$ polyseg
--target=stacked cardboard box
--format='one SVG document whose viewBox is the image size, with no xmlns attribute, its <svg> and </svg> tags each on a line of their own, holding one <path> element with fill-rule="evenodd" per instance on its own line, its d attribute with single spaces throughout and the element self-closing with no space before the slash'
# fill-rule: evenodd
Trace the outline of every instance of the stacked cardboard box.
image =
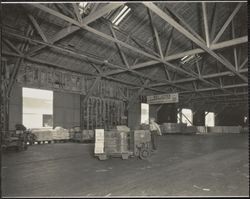
<svg viewBox="0 0 250 199">
<path fill-rule="evenodd" d="M 104 148 L 106 153 L 118 153 L 119 151 L 119 146 L 118 131 L 114 130 L 110 131 L 105 131 L 104 136 L 105 134 Z"/>
<path fill-rule="evenodd" d="M 38 128 L 36 129 L 32 129 L 31 131 L 36 137 L 36 141 L 49 141 L 53 140 L 52 133 L 52 128 Z"/>
<path fill-rule="evenodd" d="M 54 140 L 68 140 L 69 138 L 69 130 L 67 129 L 65 129 L 61 127 L 56 127 L 52 132 L 53 141 Z"/>
<path fill-rule="evenodd" d="M 72 129 L 69 129 L 69 138 L 70 140 L 74 139 L 75 132 L 74 128 L 70 128 Z"/>
<path fill-rule="evenodd" d="M 117 130 L 105 131 L 105 142 L 104 147 L 105 145 L 105 152 L 108 153 L 123 153 L 128 152 L 128 135 L 129 129 L 126 129 L 126 131 L 120 131 L 121 129 L 119 131 Z"/>
<path fill-rule="evenodd" d="M 116 127 L 118 131 L 120 138 L 120 150 L 123 154 L 123 152 L 127 152 L 129 150 L 128 141 L 130 139 L 129 135 L 130 137 L 130 128 L 128 128 L 128 127 L 124 125 L 121 125 Z"/>
<path fill-rule="evenodd" d="M 104 129 L 95 129 L 95 146 L 94 153 L 96 154 L 100 154 L 104 153 Z"/>
<path fill-rule="evenodd" d="M 121 132 L 119 133 L 120 135 L 120 150 L 123 154 L 123 152 L 128 152 L 128 132 Z"/>
</svg>

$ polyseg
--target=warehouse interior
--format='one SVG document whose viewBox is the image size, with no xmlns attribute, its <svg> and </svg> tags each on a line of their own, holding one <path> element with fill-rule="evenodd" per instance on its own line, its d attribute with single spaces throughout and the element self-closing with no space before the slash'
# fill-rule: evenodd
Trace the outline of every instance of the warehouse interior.
<svg viewBox="0 0 250 199">
<path fill-rule="evenodd" d="M 249 196 L 249 165 L 248 138 L 249 134 L 248 93 L 248 2 L 90 2 L 44 3 L 1 3 L 1 64 L 0 69 L 1 103 L 1 197 L 69 197 L 160 196 Z M 157 150 L 151 153 L 151 141 L 150 118 L 154 118 L 160 128 L 162 136 L 157 136 Z"/>
</svg>

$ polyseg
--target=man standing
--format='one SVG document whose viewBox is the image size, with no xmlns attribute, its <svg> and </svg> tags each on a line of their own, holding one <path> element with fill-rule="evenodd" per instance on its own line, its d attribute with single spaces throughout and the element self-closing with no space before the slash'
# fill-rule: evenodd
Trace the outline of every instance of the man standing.
<svg viewBox="0 0 250 199">
<path fill-rule="evenodd" d="M 158 124 L 156 123 L 154 118 L 150 118 L 150 128 L 151 134 L 152 148 L 153 150 L 157 150 L 157 137 L 158 135 L 162 135 L 161 130 Z"/>
</svg>

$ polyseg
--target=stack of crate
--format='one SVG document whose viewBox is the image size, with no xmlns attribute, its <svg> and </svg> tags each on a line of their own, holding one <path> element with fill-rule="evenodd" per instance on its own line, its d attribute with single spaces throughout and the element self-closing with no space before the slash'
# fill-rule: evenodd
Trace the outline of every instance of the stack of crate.
<svg viewBox="0 0 250 199">
<path fill-rule="evenodd" d="M 125 125 L 119 125 L 117 126 L 116 127 L 116 128 L 119 134 L 120 140 L 120 149 L 122 153 L 125 152 L 127 152 L 129 150 L 128 141 L 130 137 L 129 138 L 130 134 L 130 128 L 129 128 Z"/>
<path fill-rule="evenodd" d="M 75 139 L 74 138 L 75 131 L 74 128 L 70 128 L 72 129 L 69 129 L 69 139 L 71 140 Z"/>
<path fill-rule="evenodd" d="M 73 133 L 71 134 L 72 138 L 73 141 L 78 140 L 80 140 L 81 136 L 80 138 L 81 134 L 81 132 L 80 127 L 74 127 L 73 129 Z"/>
<path fill-rule="evenodd" d="M 69 140 L 69 130 L 67 129 L 65 129 L 61 127 L 56 127 L 52 132 L 52 133 L 53 140 Z"/>
<path fill-rule="evenodd" d="M 53 139 L 52 134 L 52 129 L 50 128 L 36 128 L 38 129 L 33 129 L 31 130 L 32 134 L 34 134 L 36 138 L 36 141 L 51 141 Z"/>
<path fill-rule="evenodd" d="M 128 152 L 128 133 L 130 132 L 123 132 L 123 131 L 119 133 L 120 139 L 120 149 L 121 153 Z"/>
<path fill-rule="evenodd" d="M 97 154 L 103 154 L 104 152 L 104 129 L 95 129 L 95 146 L 94 153 Z"/>
<path fill-rule="evenodd" d="M 105 134 L 105 141 L 104 145 L 105 151 L 107 154 L 117 153 L 121 153 L 128 152 L 128 132 L 124 131 L 114 130 L 110 130 L 112 131 L 105 131 L 104 136 Z"/>
<path fill-rule="evenodd" d="M 111 130 L 113 131 L 105 131 L 104 136 L 105 140 L 104 141 L 104 148 L 105 152 L 109 154 L 110 153 L 118 153 L 119 151 L 119 149 L 118 144 L 119 146 L 118 134 L 116 130 Z"/>
</svg>

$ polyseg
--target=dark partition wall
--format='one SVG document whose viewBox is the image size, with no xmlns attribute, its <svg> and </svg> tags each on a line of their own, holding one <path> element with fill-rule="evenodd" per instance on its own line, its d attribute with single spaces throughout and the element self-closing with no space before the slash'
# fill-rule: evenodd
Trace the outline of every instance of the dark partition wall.
<svg viewBox="0 0 250 199">
<path fill-rule="evenodd" d="M 157 117 L 157 122 L 161 124 L 162 123 L 177 123 L 177 108 L 176 104 L 164 104 L 158 112 Z"/>
</svg>

